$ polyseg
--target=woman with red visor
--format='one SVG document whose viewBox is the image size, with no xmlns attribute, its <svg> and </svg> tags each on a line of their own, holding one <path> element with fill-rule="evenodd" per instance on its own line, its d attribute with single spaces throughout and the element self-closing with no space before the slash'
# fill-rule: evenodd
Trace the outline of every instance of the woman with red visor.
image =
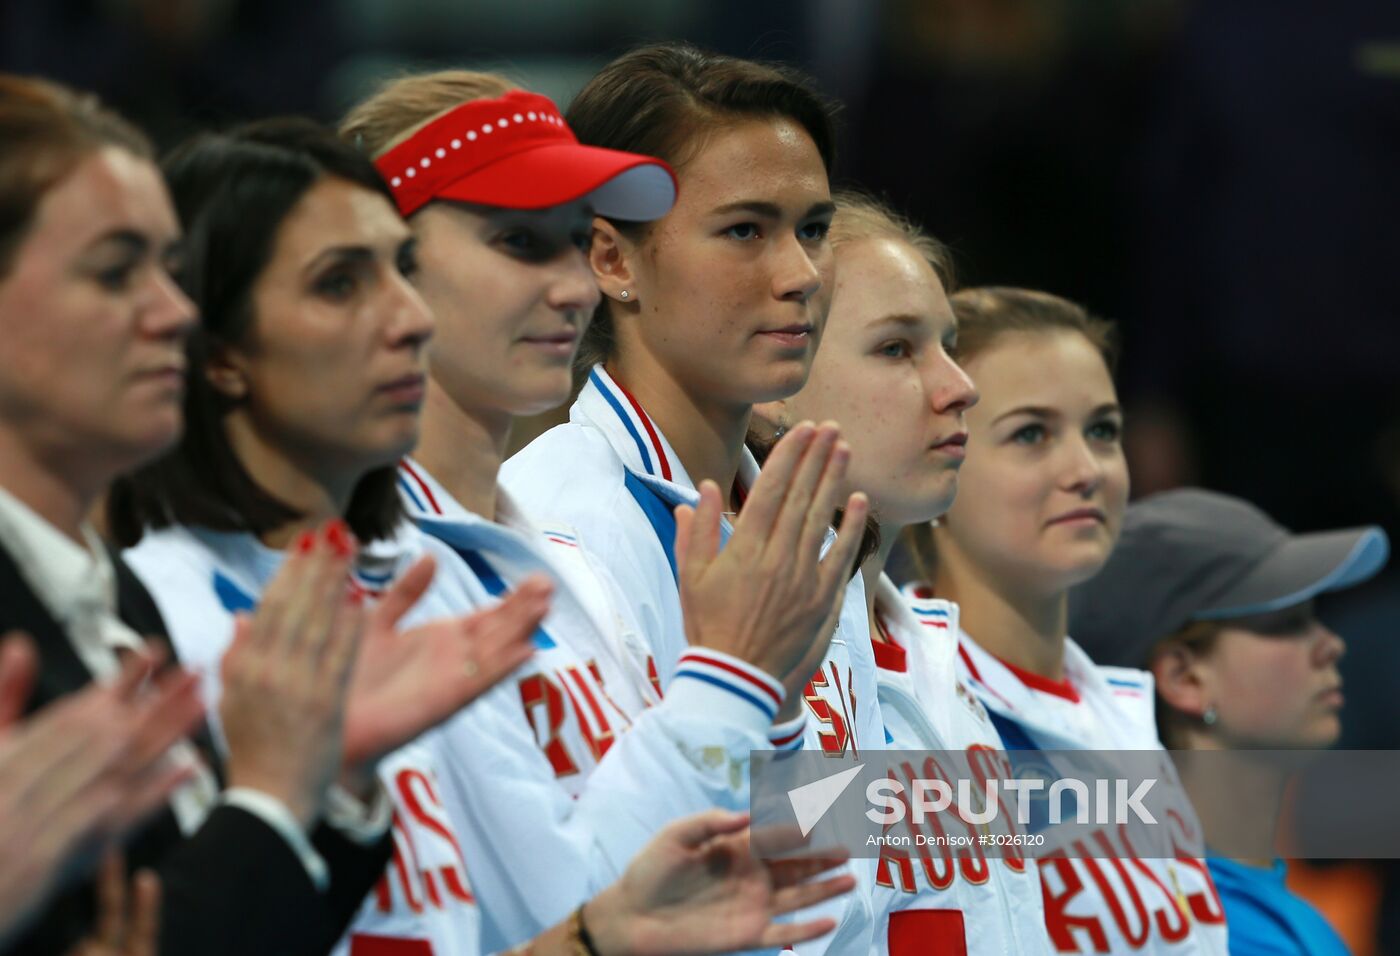
<svg viewBox="0 0 1400 956">
<path fill-rule="evenodd" d="M 771 535 L 756 526 L 744 539 L 756 546 L 696 553 L 686 605 L 707 636 L 687 653 L 664 699 L 656 679 L 645 622 L 635 616 L 617 579 L 591 554 L 591 536 L 545 512 L 536 517 L 497 483 L 514 419 L 560 406 L 570 395 L 572 361 L 601 295 L 588 262 L 595 214 L 640 223 L 665 216 L 676 198 L 676 181 L 668 165 L 648 156 L 580 145 L 552 102 L 493 75 L 452 71 L 397 79 L 350 112 L 341 133 L 371 154 L 414 233 L 419 268 L 413 280 L 438 321 L 428 363 L 421 442 L 399 469 L 399 487 L 421 528 L 456 552 L 470 572 L 460 584 L 475 604 L 489 604 L 534 573 L 555 583 L 553 606 L 536 635 L 535 654 L 502 688 L 448 724 L 444 798 L 460 830 L 483 915 L 485 947 L 513 944 L 561 918 L 617 876 L 659 827 L 686 813 L 748 805 L 748 752 L 771 747 L 768 734 L 787 691 L 781 679 L 812 642 L 814 623 L 793 611 L 792 595 L 812 590 L 811 566 L 791 561 L 775 575 L 762 570 L 775 553 L 816 552 L 835 501 L 833 484 L 815 481 L 833 450 L 805 457 L 794 443 L 767 483 L 754 488 L 756 510 L 769 509 Z M 738 601 L 766 640 L 726 624 Z M 789 926 L 786 943 L 822 933 L 831 924 L 815 921 Z M 696 537 L 718 535 L 718 513 Z M 832 584 L 819 598 L 829 606 L 838 589 Z"/>
</svg>

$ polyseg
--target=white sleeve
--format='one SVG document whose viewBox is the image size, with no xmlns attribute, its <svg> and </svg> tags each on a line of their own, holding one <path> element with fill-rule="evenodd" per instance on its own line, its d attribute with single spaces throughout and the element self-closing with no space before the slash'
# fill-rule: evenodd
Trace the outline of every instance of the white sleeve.
<svg viewBox="0 0 1400 956">
<path fill-rule="evenodd" d="M 514 681 L 507 681 L 444 725 L 440 740 L 451 751 L 443 761 L 445 799 L 464 838 L 469 873 L 485 916 L 482 947 L 488 953 L 517 944 L 567 917 L 573 908 L 616 880 L 637 853 L 667 822 L 712 808 L 746 810 L 749 802 L 749 751 L 766 748 L 773 704 L 760 708 L 736 690 L 758 701 L 764 692 L 748 684 L 755 674 L 736 675 L 726 669 L 742 662 L 709 654 L 683 658 L 671 691 L 662 703 L 642 713 L 629 729 L 617 737 L 575 800 L 558 781 L 552 766 L 541 751 L 520 702 Z M 780 700 L 781 684 L 762 674 Z"/>
</svg>

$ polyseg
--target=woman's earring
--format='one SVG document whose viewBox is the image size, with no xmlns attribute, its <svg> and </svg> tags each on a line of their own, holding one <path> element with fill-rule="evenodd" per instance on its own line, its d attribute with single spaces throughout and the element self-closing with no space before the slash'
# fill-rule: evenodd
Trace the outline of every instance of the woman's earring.
<svg viewBox="0 0 1400 956">
<path fill-rule="evenodd" d="M 1208 706 L 1202 714 L 1202 721 L 1207 726 L 1214 726 L 1218 720 L 1218 715 L 1216 709 L 1212 706 Z"/>
<path fill-rule="evenodd" d="M 629 299 L 630 295 L 629 291 L 625 289 L 620 291 L 619 295 L 620 299 L 625 300 Z"/>
</svg>

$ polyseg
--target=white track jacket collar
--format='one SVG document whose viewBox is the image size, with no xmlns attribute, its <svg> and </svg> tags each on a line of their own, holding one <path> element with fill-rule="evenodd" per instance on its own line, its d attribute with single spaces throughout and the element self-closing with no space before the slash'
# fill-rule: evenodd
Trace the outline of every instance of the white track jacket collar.
<svg viewBox="0 0 1400 956">
<path fill-rule="evenodd" d="M 444 767 L 439 737 L 432 731 L 379 761 L 379 777 L 393 804 L 394 857 L 384 877 L 365 903 L 334 953 L 345 956 L 378 940 L 394 940 L 405 948 L 431 946 L 433 953 L 480 953 L 481 915 L 467 874 L 464 835 L 443 801 Z M 202 673 L 205 700 L 215 737 L 223 743 L 217 718 L 220 693 L 219 663 L 231 640 L 235 613 L 252 611 L 286 555 L 265 546 L 252 535 L 175 527 L 146 533 L 139 545 L 123 554 L 156 601 L 183 664 Z M 392 540 L 371 545 L 363 555 L 351 584 L 374 596 L 410 566 L 426 549 L 440 564 L 453 558 L 406 523 Z M 402 623 L 411 627 L 451 613 L 450 589 L 438 579 Z"/>
<path fill-rule="evenodd" d="M 698 501 L 698 491 L 665 437 L 640 404 L 600 366 L 595 366 L 571 411 L 569 422 L 551 429 L 505 463 L 501 482 L 539 522 L 571 528 L 585 550 L 596 556 L 611 573 L 653 653 L 661 688 L 669 695 L 681 656 L 688 651 L 676 581 L 673 508 Z M 856 574 L 846 593 L 839 625 L 823 665 L 805 689 L 805 721 L 771 730 L 772 746 L 794 746 L 823 751 L 834 758 L 857 759 L 861 748 L 884 746 L 862 581 Z M 802 952 L 864 953 L 872 936 L 870 891 L 874 870 L 873 861 L 857 860 L 851 864 L 861 882 L 856 892 L 836 903 L 841 924 L 831 938 L 801 948 Z M 741 487 L 750 487 L 758 473 L 757 463 L 745 450 L 738 475 Z"/>
<path fill-rule="evenodd" d="M 580 546 L 579 534 L 559 521 L 536 526 L 507 491 L 498 498 L 498 524 L 466 510 L 416 462 L 400 464 L 400 488 L 421 529 L 461 558 L 450 567 L 470 606 L 487 606 L 529 574 L 547 574 L 556 584 L 551 609 L 536 636 L 533 660 L 442 728 L 447 747 L 445 799 L 459 817 L 482 904 L 487 951 L 513 945 L 559 921 L 614 880 L 655 832 L 676 818 L 712 808 L 747 810 L 750 751 L 764 748 L 781 693 L 780 683 L 742 661 L 704 649 L 686 649 L 664 698 L 649 659 L 651 652 L 610 574 Z"/>
</svg>

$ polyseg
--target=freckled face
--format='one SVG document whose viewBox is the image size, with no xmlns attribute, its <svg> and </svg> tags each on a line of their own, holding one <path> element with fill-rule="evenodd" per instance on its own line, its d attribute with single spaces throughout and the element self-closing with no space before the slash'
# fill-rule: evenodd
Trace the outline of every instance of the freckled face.
<svg viewBox="0 0 1400 956">
<path fill-rule="evenodd" d="M 829 319 L 806 386 L 786 403 L 781 415 L 788 421 L 835 419 L 852 450 L 849 485 L 870 496 L 872 511 L 887 532 L 941 515 L 953 501 L 964 451 L 964 412 L 978 400 L 973 384 L 949 355 L 956 338 L 956 323 L 943 286 L 932 266 L 908 244 L 892 238 L 868 238 L 845 243 L 837 248 L 837 273 Z"/>
<path fill-rule="evenodd" d="M 620 350 L 642 349 L 692 394 L 739 407 L 786 397 L 797 391 L 807 377 L 830 302 L 834 262 L 827 234 L 833 210 L 825 167 L 812 139 L 800 126 L 787 119 L 760 119 L 733 125 L 715 133 L 679 171 L 678 201 L 668 215 L 654 224 L 628 259 L 637 313 L 622 315 L 617 323 Z"/>
</svg>

